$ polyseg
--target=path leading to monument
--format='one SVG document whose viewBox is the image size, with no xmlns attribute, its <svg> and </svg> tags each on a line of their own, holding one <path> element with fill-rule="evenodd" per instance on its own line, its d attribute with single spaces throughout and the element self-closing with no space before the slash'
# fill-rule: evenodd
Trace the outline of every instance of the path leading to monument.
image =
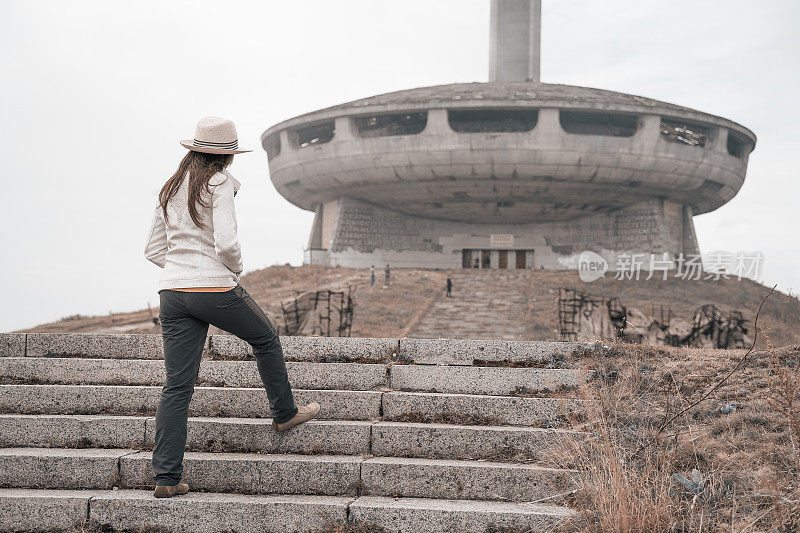
<svg viewBox="0 0 800 533">
<path fill-rule="evenodd" d="M 424 338 L 506 339 L 511 340 L 521 340 L 525 338 L 526 328 L 526 318 L 529 302 L 530 271 L 522 270 L 461 270 L 455 272 L 452 277 L 454 285 L 453 298 L 446 298 L 444 294 L 435 302 L 429 311 L 409 333 L 409 337 Z"/>
</svg>

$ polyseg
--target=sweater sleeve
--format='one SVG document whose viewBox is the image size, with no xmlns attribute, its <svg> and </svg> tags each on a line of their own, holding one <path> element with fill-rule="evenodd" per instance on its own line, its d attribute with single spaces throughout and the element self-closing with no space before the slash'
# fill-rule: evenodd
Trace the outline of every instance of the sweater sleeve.
<svg viewBox="0 0 800 533">
<path fill-rule="evenodd" d="M 221 176 L 225 181 L 212 182 L 212 207 L 211 212 L 215 245 L 215 249 L 218 256 L 228 269 L 238 275 L 243 271 L 243 265 L 240 246 L 237 235 L 237 223 L 234 202 L 234 181 L 223 174 L 218 174 L 215 178 Z"/>
<path fill-rule="evenodd" d="M 161 268 L 164 268 L 166 256 L 168 249 L 165 224 L 160 206 L 156 206 L 150 228 L 150 230 L 144 253 L 146 258 Z"/>
</svg>

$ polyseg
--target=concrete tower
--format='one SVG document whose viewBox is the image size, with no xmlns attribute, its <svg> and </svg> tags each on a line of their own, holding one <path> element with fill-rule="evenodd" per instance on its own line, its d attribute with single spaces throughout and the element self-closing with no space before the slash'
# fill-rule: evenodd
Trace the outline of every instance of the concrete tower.
<svg viewBox="0 0 800 533">
<path fill-rule="evenodd" d="M 490 20 L 490 53 L 489 82 L 506 81 L 540 81 L 541 4 L 541 0 L 492 0 Z"/>
<path fill-rule="evenodd" d="M 730 120 L 689 108 L 624 93 L 538 82 L 541 5 L 539 0 L 491 0 L 490 81 L 419 88 L 374 96 L 301 115 L 272 126 L 262 134 L 262 144 L 268 155 L 271 180 L 279 192 L 293 204 L 316 213 L 306 253 L 306 263 L 360 267 L 389 263 L 395 266 L 447 268 L 573 268 L 583 250 L 603 255 L 614 269 L 620 254 L 650 254 L 662 261 L 698 252 L 692 216 L 714 210 L 731 199 L 741 187 L 756 137 L 750 130 Z"/>
</svg>

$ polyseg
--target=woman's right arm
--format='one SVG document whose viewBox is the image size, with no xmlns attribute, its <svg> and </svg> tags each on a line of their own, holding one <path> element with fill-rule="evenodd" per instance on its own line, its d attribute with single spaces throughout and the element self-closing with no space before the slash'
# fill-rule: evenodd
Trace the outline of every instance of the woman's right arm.
<svg viewBox="0 0 800 533">
<path fill-rule="evenodd" d="M 215 249 L 220 259 L 227 268 L 239 276 L 243 270 L 243 265 L 240 246 L 237 235 L 237 223 L 234 202 L 234 189 L 233 180 L 222 174 L 218 174 L 214 177 L 224 176 L 224 181 L 215 183 L 212 180 L 212 207 L 211 212 L 214 235 Z"/>
<path fill-rule="evenodd" d="M 145 257 L 152 262 L 161 268 L 165 267 L 165 260 L 168 249 L 165 223 L 163 217 L 163 213 L 160 206 L 156 206 L 147 243 L 145 247 Z"/>
</svg>

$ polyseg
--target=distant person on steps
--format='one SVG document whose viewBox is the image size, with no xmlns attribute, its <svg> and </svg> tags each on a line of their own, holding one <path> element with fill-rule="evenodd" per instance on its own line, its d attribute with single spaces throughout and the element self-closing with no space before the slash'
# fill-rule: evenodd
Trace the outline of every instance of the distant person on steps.
<svg viewBox="0 0 800 533">
<path fill-rule="evenodd" d="M 446 281 L 446 297 L 452 298 L 452 291 L 453 283 L 450 275 L 448 274 Z"/>
<path fill-rule="evenodd" d="M 166 379 L 157 409 L 155 440 L 152 461 L 155 474 L 155 497 L 170 497 L 188 492 L 189 486 L 182 481 L 184 449 L 186 444 L 188 408 L 198 374 L 209 323 L 242 339 L 252 346 L 259 374 L 267 393 L 274 429 L 283 431 L 314 418 L 320 411 L 319 404 L 296 407 L 289 382 L 284 357 L 276 329 L 264 312 L 238 282 L 243 269 L 240 246 L 238 242 L 234 198 L 241 184 L 225 169 L 232 163 L 234 155 L 251 151 L 240 149 L 233 121 L 206 116 L 198 122 L 194 138 L 180 143 L 189 150 L 175 173 L 162 187 L 151 225 L 144 255 L 163 270 L 159 284 L 160 307 L 159 316 L 162 326 Z"/>
</svg>

